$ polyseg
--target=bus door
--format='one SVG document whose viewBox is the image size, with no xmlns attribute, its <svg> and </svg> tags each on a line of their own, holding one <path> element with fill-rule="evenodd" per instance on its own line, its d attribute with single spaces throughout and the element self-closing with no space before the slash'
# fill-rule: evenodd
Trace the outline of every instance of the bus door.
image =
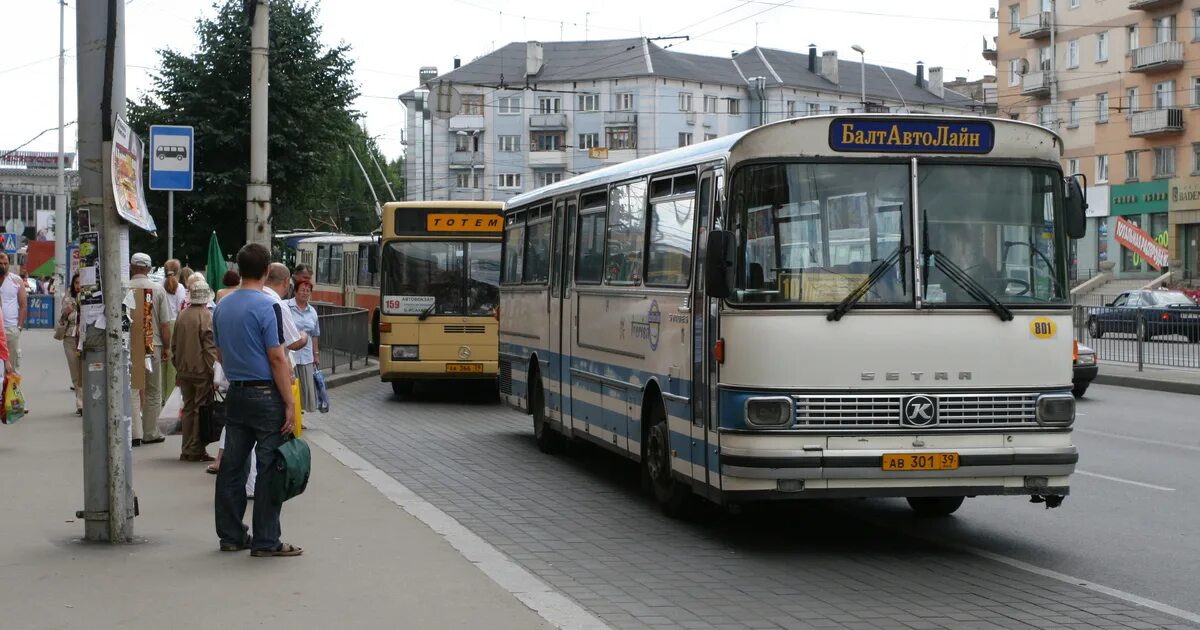
<svg viewBox="0 0 1200 630">
<path fill-rule="evenodd" d="M 711 446 L 716 446 L 716 410 L 715 389 L 717 382 L 716 365 L 712 358 L 713 343 L 717 339 L 716 302 L 707 297 L 704 285 L 704 261 L 707 236 L 715 215 L 719 213 L 718 192 L 721 180 L 721 171 L 709 169 L 701 174 L 697 191 L 696 228 L 692 276 L 692 290 L 689 298 L 692 341 L 691 364 L 691 388 L 690 399 L 692 410 L 691 440 L 692 479 L 703 480 L 712 485 L 720 485 L 709 477 L 716 459 Z"/>
<path fill-rule="evenodd" d="M 343 300 L 342 305 L 350 307 L 357 306 L 356 296 L 358 269 L 359 262 L 357 251 L 346 251 L 343 253 L 342 276 L 342 296 Z"/>
<path fill-rule="evenodd" d="M 571 243 L 577 203 L 575 199 L 556 201 L 554 211 L 555 223 L 554 227 L 549 314 L 550 366 L 547 399 L 550 416 L 558 418 L 563 424 L 564 430 L 569 432 L 571 425 L 571 405 L 569 332 L 571 311 L 570 279 Z"/>
</svg>

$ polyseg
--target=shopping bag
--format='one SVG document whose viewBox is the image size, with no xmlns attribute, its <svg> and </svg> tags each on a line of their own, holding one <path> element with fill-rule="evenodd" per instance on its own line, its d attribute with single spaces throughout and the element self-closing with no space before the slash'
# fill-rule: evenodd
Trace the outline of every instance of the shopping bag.
<svg viewBox="0 0 1200 630">
<path fill-rule="evenodd" d="M 314 371 L 314 381 L 318 402 L 318 408 L 321 413 L 327 413 L 330 407 L 325 380 L 322 373 L 319 369 Z"/>
<path fill-rule="evenodd" d="M 182 397 L 181 388 L 176 387 L 164 403 L 158 419 L 157 420 L 160 431 L 165 435 L 174 435 L 181 432 L 182 419 L 181 418 L 183 404 Z"/>
<path fill-rule="evenodd" d="M 274 473 L 270 485 L 271 495 L 270 499 L 276 504 L 280 504 L 304 492 L 307 486 L 311 472 L 311 455 L 309 447 L 302 439 L 292 438 L 287 440 L 278 448 L 278 455 L 274 464 Z"/>
<path fill-rule="evenodd" d="M 3 393 L 3 417 L 2 419 L 4 424 L 13 424 L 21 419 L 25 414 L 25 402 L 19 386 L 22 378 L 17 374 L 13 373 L 6 376 L 4 380 Z"/>
<path fill-rule="evenodd" d="M 295 424 L 293 434 L 297 438 L 301 436 L 303 432 L 302 421 L 303 412 L 298 379 L 293 378 L 291 382 L 295 413 Z"/>
</svg>

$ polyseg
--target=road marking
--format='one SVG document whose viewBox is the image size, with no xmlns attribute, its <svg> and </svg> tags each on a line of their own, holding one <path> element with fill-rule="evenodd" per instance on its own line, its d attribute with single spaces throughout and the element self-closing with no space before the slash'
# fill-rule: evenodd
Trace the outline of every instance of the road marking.
<svg viewBox="0 0 1200 630">
<path fill-rule="evenodd" d="M 1176 489 L 1167 487 L 1110 476 L 1076 469 L 1074 472 L 1081 475 L 1103 479 L 1162 491 L 1172 492 Z"/>
<path fill-rule="evenodd" d="M 1159 440 L 1105 432 L 1087 429 L 1082 429 L 1076 428 L 1075 432 L 1106 437 L 1121 439 L 1137 442 L 1177 448 L 1193 451 L 1200 452 L 1200 446 L 1189 445 Z"/>
<path fill-rule="evenodd" d="M 307 428 L 305 436 L 377 489 L 389 500 L 436 532 L 470 562 L 474 564 L 495 582 L 557 628 L 576 630 L 611 630 L 609 626 L 575 602 L 532 574 L 450 516 L 325 433 Z"/>
</svg>

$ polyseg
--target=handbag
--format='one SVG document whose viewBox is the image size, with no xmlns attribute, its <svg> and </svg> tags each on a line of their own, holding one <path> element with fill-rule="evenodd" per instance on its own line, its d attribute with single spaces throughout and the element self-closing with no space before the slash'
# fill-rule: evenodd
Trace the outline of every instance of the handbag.
<svg viewBox="0 0 1200 630">
<path fill-rule="evenodd" d="M 300 391 L 299 380 L 293 377 L 291 381 L 291 386 L 293 398 L 295 425 L 293 431 L 293 436 L 298 438 L 303 434 L 303 414 L 302 401 Z"/>
<path fill-rule="evenodd" d="M 327 413 L 330 408 L 326 384 L 322 373 L 319 369 L 314 371 L 314 384 L 316 391 L 318 403 L 318 409 L 320 413 Z"/>
<path fill-rule="evenodd" d="M 60 319 L 55 325 L 53 333 L 53 338 L 56 340 L 61 341 L 65 339 L 66 336 L 67 324 Z"/>
<path fill-rule="evenodd" d="M 311 472 L 311 452 L 305 441 L 299 438 L 292 437 L 284 442 L 277 450 L 277 456 L 274 466 L 274 474 L 271 479 L 270 486 L 271 500 L 276 504 L 280 504 L 303 493 L 307 486 Z"/>
<path fill-rule="evenodd" d="M 206 445 L 219 441 L 227 419 L 227 409 L 223 394 L 215 391 L 213 399 L 206 404 L 201 406 L 199 412 L 199 438 L 202 444 Z"/>
</svg>

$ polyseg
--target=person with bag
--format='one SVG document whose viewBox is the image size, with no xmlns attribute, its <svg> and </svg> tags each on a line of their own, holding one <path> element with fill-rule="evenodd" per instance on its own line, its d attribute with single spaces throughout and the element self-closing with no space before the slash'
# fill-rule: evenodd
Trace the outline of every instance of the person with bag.
<svg viewBox="0 0 1200 630">
<path fill-rule="evenodd" d="M 3 384 L 0 388 L 0 421 L 6 424 L 11 423 L 6 411 L 14 401 L 10 401 L 10 389 L 14 391 L 19 395 L 19 387 L 20 377 L 10 359 L 10 353 L 7 343 L 7 334 L 0 326 L 0 373 L 4 374 Z M 22 398 L 21 403 L 21 416 L 28 411 L 24 409 L 24 402 Z M 0 309 L 3 309 L 4 299 L 0 293 Z M 15 421 L 19 417 L 10 420 Z"/>
<path fill-rule="evenodd" d="M 209 462 L 215 459 L 206 452 L 207 441 L 200 437 L 200 415 L 202 408 L 212 404 L 214 372 L 217 354 L 213 338 L 213 316 L 207 305 L 213 294 L 210 287 L 202 280 L 193 283 L 190 290 L 189 306 L 182 311 L 175 322 L 175 328 L 171 338 L 171 359 L 176 371 L 175 383 L 180 389 L 183 405 L 181 461 L 196 462 Z"/>
<path fill-rule="evenodd" d="M 299 332 L 307 333 L 308 338 L 307 343 L 293 353 L 296 377 L 298 382 L 301 405 L 304 412 L 313 412 L 317 410 L 318 400 L 314 375 L 320 360 L 319 342 L 320 330 L 319 319 L 316 309 L 310 304 L 313 288 L 312 284 L 301 280 L 295 287 L 295 298 L 284 301 Z"/>
<path fill-rule="evenodd" d="M 80 351 L 79 296 L 81 288 L 79 274 L 75 273 L 72 278 L 68 293 L 63 302 L 62 308 L 54 330 L 54 339 L 62 341 L 65 356 L 68 364 L 70 376 L 75 397 L 76 415 L 82 415 L 83 392 L 82 383 L 82 355 Z"/>
<path fill-rule="evenodd" d="M 149 279 L 148 275 L 152 267 L 151 256 L 141 252 L 131 255 L 129 289 L 123 302 L 130 317 L 135 311 L 138 292 L 143 295 L 144 307 L 149 313 L 142 322 L 133 322 L 130 335 L 131 343 L 144 343 L 149 360 L 142 389 L 136 390 L 141 404 L 134 406 L 132 424 L 132 442 L 134 446 L 162 443 L 165 439 L 158 427 L 163 401 L 163 391 L 161 379 L 162 363 L 170 360 L 171 336 L 171 323 L 174 319 L 166 292 L 161 285 Z"/>
</svg>

